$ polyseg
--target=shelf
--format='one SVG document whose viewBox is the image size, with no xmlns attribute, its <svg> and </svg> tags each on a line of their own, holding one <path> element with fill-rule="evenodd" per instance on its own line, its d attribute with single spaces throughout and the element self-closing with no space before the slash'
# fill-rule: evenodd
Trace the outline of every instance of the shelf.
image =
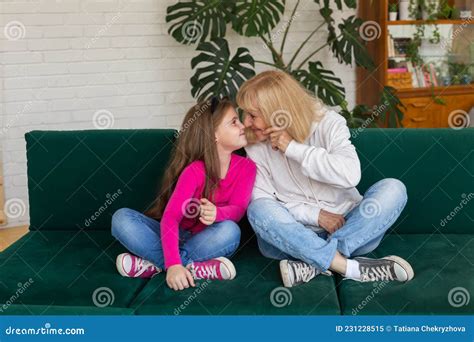
<svg viewBox="0 0 474 342">
<path fill-rule="evenodd" d="M 469 84 L 465 85 L 440 86 L 431 88 L 432 87 L 415 88 L 397 89 L 397 92 L 400 98 L 414 97 L 429 96 L 433 93 L 438 96 L 446 95 L 469 94 L 474 94 L 474 83 Z"/>
<path fill-rule="evenodd" d="M 387 25 L 421 25 L 419 24 L 432 25 L 436 24 L 440 25 L 451 24 L 463 25 L 461 24 L 470 25 L 474 24 L 474 17 L 472 17 L 468 19 L 443 19 L 430 21 L 426 20 L 403 20 L 391 21 L 387 21 Z"/>
</svg>

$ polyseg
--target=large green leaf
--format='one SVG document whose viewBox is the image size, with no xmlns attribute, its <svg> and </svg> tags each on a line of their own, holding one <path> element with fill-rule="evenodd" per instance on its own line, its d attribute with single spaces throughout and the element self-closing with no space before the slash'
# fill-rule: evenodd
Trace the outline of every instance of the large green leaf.
<svg viewBox="0 0 474 342">
<path fill-rule="evenodd" d="M 242 35 L 250 37 L 263 35 L 271 31 L 279 22 L 285 8 L 285 0 L 242 0 L 236 2 L 233 12 L 232 26 L 235 31 Z"/>
<path fill-rule="evenodd" d="M 344 19 L 342 23 L 338 25 L 340 32 L 340 37 L 332 46 L 333 53 L 340 63 L 352 64 L 353 59 L 357 65 L 369 69 L 373 69 L 374 67 L 373 61 L 368 53 L 366 45 L 367 40 L 364 40 L 360 33 L 361 26 L 364 22 L 363 20 L 354 16 L 350 16 Z"/>
<path fill-rule="evenodd" d="M 357 105 L 350 111 L 346 108 L 341 109 L 339 113 L 345 117 L 347 122 L 347 126 L 350 128 L 356 128 L 363 127 L 361 128 L 374 127 L 378 127 L 376 120 L 370 117 L 370 110 L 368 106 L 361 104 Z"/>
<path fill-rule="evenodd" d="M 349 8 L 351 8 L 355 9 L 357 6 L 357 1 L 355 0 L 344 0 L 345 5 Z M 338 9 L 338 10 L 342 10 L 343 8 L 342 0 L 334 0 Z M 329 0 L 324 0 L 323 6 L 327 8 L 329 8 L 330 4 Z M 320 0 L 314 0 L 317 4 L 321 5 Z"/>
<path fill-rule="evenodd" d="M 294 77 L 309 90 L 314 93 L 326 104 L 332 106 L 340 105 L 344 100 L 345 96 L 345 92 L 340 79 L 336 77 L 332 71 L 324 69 L 321 62 L 317 61 L 315 62 L 308 62 L 309 66 L 308 71 L 303 69 L 297 70 L 293 72 Z"/>
<path fill-rule="evenodd" d="M 189 2 L 179 2 L 167 8 L 166 23 L 172 23 L 167 32 L 174 37 L 178 42 L 186 44 L 191 44 L 204 41 L 209 37 L 211 38 L 224 37 L 226 32 L 226 23 L 231 20 L 230 12 L 233 6 L 229 0 L 224 1 L 218 0 L 198 1 L 194 0 Z"/>
<path fill-rule="evenodd" d="M 383 122 L 387 121 L 386 120 L 386 115 L 389 115 L 388 122 L 388 127 L 403 127 L 402 122 L 404 115 L 400 108 L 401 107 L 406 108 L 400 100 L 396 94 L 396 89 L 392 87 L 388 86 L 384 86 L 378 107 L 386 109 L 387 110 L 382 111 L 381 117 Z"/>
<path fill-rule="evenodd" d="M 224 38 L 217 38 L 208 42 L 200 43 L 197 48 L 198 51 L 203 51 L 199 55 L 193 58 L 190 65 L 193 69 L 198 66 L 191 80 L 192 89 L 191 94 L 199 100 L 205 100 L 213 96 L 227 96 L 234 100 L 238 90 L 243 82 L 255 75 L 254 66 L 254 59 L 250 54 L 248 49 L 240 47 L 231 59 L 228 43 Z"/>
</svg>

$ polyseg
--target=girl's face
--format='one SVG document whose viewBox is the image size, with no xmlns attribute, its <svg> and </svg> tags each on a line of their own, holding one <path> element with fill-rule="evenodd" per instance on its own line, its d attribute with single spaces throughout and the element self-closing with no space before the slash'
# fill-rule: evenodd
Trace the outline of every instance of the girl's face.
<svg viewBox="0 0 474 342">
<path fill-rule="evenodd" d="M 218 126 L 215 133 L 217 144 L 224 149 L 228 151 L 234 151 L 239 149 L 247 145 L 247 140 L 245 134 L 245 128 L 239 119 L 238 115 L 234 108 L 231 107 L 227 109 L 221 122 Z"/>
<path fill-rule="evenodd" d="M 259 142 L 261 142 L 267 139 L 269 135 L 264 135 L 263 132 L 267 127 L 262 115 L 259 111 L 257 111 L 252 113 L 248 112 L 247 112 L 244 119 L 244 123 L 245 127 L 249 128 L 252 130 L 256 137 Z"/>
</svg>

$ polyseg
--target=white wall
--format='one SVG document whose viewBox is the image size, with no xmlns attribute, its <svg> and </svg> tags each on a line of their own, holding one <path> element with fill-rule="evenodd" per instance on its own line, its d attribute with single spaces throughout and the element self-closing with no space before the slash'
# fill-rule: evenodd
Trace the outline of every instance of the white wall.
<svg viewBox="0 0 474 342">
<path fill-rule="evenodd" d="M 113 115 L 113 128 L 178 128 L 186 110 L 194 103 L 190 93 L 189 79 L 192 75 L 189 62 L 196 53 L 193 46 L 182 46 L 167 34 L 166 7 L 176 1 L 140 0 L 1 0 L 0 5 L 0 61 L 1 65 L 0 116 L 3 168 L 6 200 L 13 204 L 18 198 L 21 206 L 24 202 L 24 213 L 11 215 L 7 227 L 29 223 L 24 133 L 34 129 L 68 130 L 73 129 L 96 129 L 92 116 L 100 110 Z M 302 0 L 287 41 L 287 60 L 291 54 L 322 19 L 313 0 Z M 350 106 L 354 104 L 355 72 L 353 68 L 339 65 L 326 48 L 317 56 L 327 68 L 331 68 L 342 80 L 347 92 Z M 270 60 L 270 54 L 263 46 L 260 40 L 240 37 L 228 27 L 228 39 L 233 52 L 240 46 L 248 47 L 255 59 Z M 325 40 L 327 32 L 323 29 L 304 50 L 301 56 L 307 55 Z M 280 26 L 288 19 L 295 1 L 287 1 L 285 17 Z M 12 21 L 20 22 L 20 31 L 6 31 Z M 257 71 L 268 69 L 260 64 Z"/>
</svg>

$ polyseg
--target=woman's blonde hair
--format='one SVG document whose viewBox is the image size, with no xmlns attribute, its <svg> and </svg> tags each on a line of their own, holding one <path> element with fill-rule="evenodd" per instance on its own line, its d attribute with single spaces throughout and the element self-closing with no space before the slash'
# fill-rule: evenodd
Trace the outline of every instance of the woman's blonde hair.
<svg viewBox="0 0 474 342">
<path fill-rule="evenodd" d="M 262 72 L 248 80 L 242 85 L 238 92 L 236 100 L 238 106 L 244 111 L 244 116 L 251 112 L 260 111 L 267 126 L 276 126 L 285 128 L 292 137 L 298 142 L 303 143 L 310 133 L 311 123 L 320 121 L 324 115 L 324 106 L 321 101 L 307 90 L 295 79 L 290 75 L 285 72 L 277 70 L 271 70 Z M 251 130 L 247 129 L 247 137 L 249 143 L 255 143 L 256 139 Z"/>
</svg>

